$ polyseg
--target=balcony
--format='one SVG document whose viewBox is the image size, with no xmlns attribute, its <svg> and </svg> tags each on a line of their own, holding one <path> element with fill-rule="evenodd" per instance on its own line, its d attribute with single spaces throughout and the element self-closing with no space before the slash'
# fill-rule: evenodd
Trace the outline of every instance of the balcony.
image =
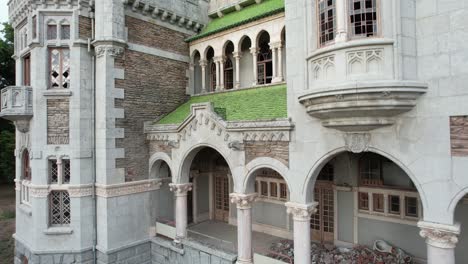
<svg viewBox="0 0 468 264">
<path fill-rule="evenodd" d="M 427 91 L 427 84 L 417 81 L 415 63 L 409 59 L 404 65 L 397 62 L 402 59 L 399 54 L 395 53 L 394 41 L 390 39 L 369 38 L 343 42 L 317 49 L 307 57 L 308 87 L 298 98 L 299 102 L 305 106 L 308 114 L 321 120 L 324 126 L 346 132 L 364 132 L 394 124 L 396 116 L 409 111 L 416 105 L 418 98 Z"/>
<path fill-rule="evenodd" d="M 11 86 L 4 88 L 1 92 L 1 104 L 0 117 L 6 119 L 13 121 L 28 121 L 32 118 L 33 114 L 32 103 L 32 88 L 27 86 Z"/>
</svg>

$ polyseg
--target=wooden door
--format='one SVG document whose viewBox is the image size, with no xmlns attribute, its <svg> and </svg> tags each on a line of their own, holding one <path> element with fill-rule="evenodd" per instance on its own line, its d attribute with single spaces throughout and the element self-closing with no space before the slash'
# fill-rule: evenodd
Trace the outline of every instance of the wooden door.
<svg viewBox="0 0 468 264">
<path fill-rule="evenodd" d="M 229 214 L 229 180 L 226 174 L 219 174 L 215 176 L 214 192 L 215 200 L 215 220 L 221 221 L 228 222 Z"/>
<path fill-rule="evenodd" d="M 323 184 L 317 183 L 314 192 L 314 199 L 318 202 L 317 213 L 311 216 L 311 225 L 312 239 L 316 241 L 322 242 L 332 242 L 333 244 L 334 238 L 334 192 L 332 186 L 329 184 Z"/>
</svg>

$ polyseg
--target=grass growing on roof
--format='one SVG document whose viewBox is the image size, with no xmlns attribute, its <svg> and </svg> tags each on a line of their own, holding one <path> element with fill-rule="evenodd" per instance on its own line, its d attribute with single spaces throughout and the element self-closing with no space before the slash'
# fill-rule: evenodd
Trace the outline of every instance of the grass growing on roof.
<svg viewBox="0 0 468 264">
<path fill-rule="evenodd" d="M 213 102 L 215 112 L 227 121 L 243 121 L 268 120 L 278 118 L 287 118 L 286 91 L 286 85 L 278 85 L 272 86 L 221 93 L 217 93 L 199 96 L 195 96 L 172 112 L 157 122 L 157 124 L 178 124 L 183 122 L 187 118 L 190 113 L 190 106 L 196 103 Z"/>
<path fill-rule="evenodd" d="M 191 41 L 231 28 L 268 16 L 284 11 L 284 0 L 265 0 L 258 4 L 253 4 L 243 8 L 239 11 L 235 11 L 227 14 L 222 17 L 213 19 L 198 35 L 192 37 L 187 39 L 187 41 Z"/>
</svg>

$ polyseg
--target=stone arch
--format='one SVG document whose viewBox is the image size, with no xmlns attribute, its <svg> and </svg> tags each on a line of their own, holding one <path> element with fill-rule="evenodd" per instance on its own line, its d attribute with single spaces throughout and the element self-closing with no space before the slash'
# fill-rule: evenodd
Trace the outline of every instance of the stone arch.
<svg viewBox="0 0 468 264">
<path fill-rule="evenodd" d="M 150 179 L 163 178 L 167 178 L 171 176 L 172 174 L 172 169 L 171 160 L 169 156 L 165 153 L 161 152 L 157 152 L 150 157 L 149 162 L 149 177 Z M 161 171 L 162 168 L 165 163 L 168 167 L 168 171 Z"/>
<path fill-rule="evenodd" d="M 191 53 L 190 60 L 191 63 L 195 63 L 195 59 L 198 55 L 199 56 L 201 60 L 201 54 L 198 49 L 194 49 Z"/>
<path fill-rule="evenodd" d="M 452 198 L 448 207 L 447 210 L 450 215 L 454 215 L 455 211 L 456 208 L 460 201 L 467 195 L 468 195 L 468 187 L 466 187 L 462 189 Z"/>
<path fill-rule="evenodd" d="M 250 46 L 251 48 L 253 44 L 252 42 L 252 38 L 247 35 L 243 35 L 239 40 L 237 44 L 237 51 L 242 51 L 242 46 L 245 40 L 246 42 L 246 40 L 250 41 Z"/>
<path fill-rule="evenodd" d="M 235 49 L 235 46 L 233 41 L 229 40 L 226 40 L 223 45 L 222 48 L 222 49 L 223 56 L 227 54 L 226 53 L 227 49 L 231 46 L 229 45 L 232 45 L 232 53 Z"/>
<path fill-rule="evenodd" d="M 213 58 L 214 56 L 214 48 L 210 45 L 208 45 L 205 49 L 203 53 L 203 59 L 207 60 L 211 58 L 208 58 L 208 53 L 210 52 L 210 48 L 213 52 Z"/>
<path fill-rule="evenodd" d="M 314 163 L 312 167 L 309 171 L 305 180 L 303 184 L 302 183 L 303 188 L 301 194 L 304 201 L 309 202 L 313 202 L 313 195 L 312 191 L 319 173 L 324 166 L 332 159 L 342 153 L 349 152 L 345 147 L 341 147 L 331 150 L 326 153 L 319 159 Z M 424 209 L 428 208 L 427 198 L 423 189 L 419 181 L 407 166 L 400 161 L 395 157 L 390 154 L 379 149 L 370 146 L 367 152 L 378 154 L 390 160 L 402 169 L 408 176 L 413 183 L 420 197 L 421 202 Z"/>
<path fill-rule="evenodd" d="M 256 176 L 255 173 L 260 169 L 268 168 L 275 171 L 282 176 L 286 183 L 290 193 L 293 192 L 289 177 L 289 171 L 288 167 L 278 160 L 268 157 L 259 157 L 249 162 L 245 167 L 246 171 L 247 171 L 245 177 L 243 181 L 243 187 L 242 189 L 243 193 L 250 193 L 254 192 L 253 185 Z"/>
<path fill-rule="evenodd" d="M 271 36 L 270 32 L 266 31 L 268 30 L 263 29 L 261 30 L 256 34 L 255 41 L 255 47 L 259 48 L 260 44 L 259 42 L 261 39 L 261 37 L 268 36 L 269 41 L 271 41 Z M 267 35 L 264 35 L 265 34 Z"/>
</svg>

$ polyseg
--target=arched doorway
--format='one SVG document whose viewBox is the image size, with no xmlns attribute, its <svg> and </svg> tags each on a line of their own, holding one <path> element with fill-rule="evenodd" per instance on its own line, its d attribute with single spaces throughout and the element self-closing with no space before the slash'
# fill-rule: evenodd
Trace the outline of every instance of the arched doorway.
<svg viewBox="0 0 468 264">
<path fill-rule="evenodd" d="M 204 147 L 197 152 L 190 166 L 189 181 L 194 185 L 188 195 L 187 209 L 188 223 L 196 224 L 208 220 L 223 222 L 228 223 L 231 216 L 231 210 L 230 206 L 229 195 L 232 191 L 232 181 L 229 167 L 225 159 L 220 153 L 213 149 L 208 147 Z"/>
<path fill-rule="evenodd" d="M 468 195 L 464 195 L 466 196 L 460 200 L 457 205 L 455 209 L 454 218 L 456 223 L 461 223 L 461 232 L 458 238 L 458 242 L 455 249 L 455 259 L 456 263 L 464 263 L 468 258 L 468 253 L 466 250 L 468 247 L 468 231 L 464 229 L 468 226 Z"/>
<path fill-rule="evenodd" d="M 384 156 L 370 152 L 357 153 L 341 152 L 328 159 L 316 173 L 314 185 L 307 187 L 309 193 L 314 194 L 313 198 L 318 204 L 317 213 L 311 216 L 311 238 L 313 242 L 334 244 L 340 246 L 347 246 L 362 245 L 372 249 L 375 241 L 383 240 L 391 245 L 402 249 L 417 259 L 426 259 L 426 244 L 419 234 L 418 221 L 423 218 L 423 212 L 421 199 L 415 186 L 408 174 L 397 164 Z"/>
<path fill-rule="evenodd" d="M 217 86 L 217 68 L 216 63 L 214 59 L 214 50 L 212 47 L 208 47 L 205 54 L 208 64 L 208 68 L 209 70 L 207 71 L 208 81 L 207 89 L 211 92 L 216 90 Z"/>
<path fill-rule="evenodd" d="M 225 58 L 224 65 L 223 70 L 224 68 L 224 85 L 225 89 L 232 89 L 234 86 L 234 66 L 233 61 L 234 44 L 230 41 L 228 41 L 225 45 L 224 50 L 224 54 Z"/>
<path fill-rule="evenodd" d="M 239 67 L 240 75 L 240 87 L 251 87 L 253 82 L 255 82 L 253 73 L 253 69 L 252 60 L 253 62 L 252 54 L 250 50 L 252 46 L 252 42 L 250 38 L 247 36 L 243 36 L 239 42 L 239 49 L 241 53 L 240 63 Z"/>
<path fill-rule="evenodd" d="M 196 94 L 200 94 L 202 91 L 202 80 L 203 76 L 202 75 L 202 71 L 200 63 L 201 57 L 199 50 L 195 50 L 192 54 L 191 58 L 192 62 L 193 69 L 192 84 L 191 82 L 193 93 Z"/>
</svg>

